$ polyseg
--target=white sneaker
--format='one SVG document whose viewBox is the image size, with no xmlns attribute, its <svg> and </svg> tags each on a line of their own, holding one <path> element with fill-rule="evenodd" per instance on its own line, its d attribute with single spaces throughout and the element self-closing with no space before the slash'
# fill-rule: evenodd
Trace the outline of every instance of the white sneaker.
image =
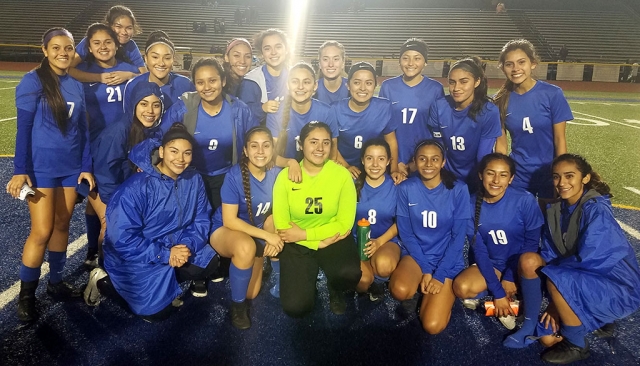
<svg viewBox="0 0 640 366">
<path fill-rule="evenodd" d="M 516 317 L 512 315 L 507 315 L 509 316 L 502 317 L 498 317 L 498 320 L 502 323 L 504 327 L 510 330 L 513 330 L 516 326 Z"/>
<path fill-rule="evenodd" d="M 107 276 L 107 273 L 103 269 L 98 267 L 92 270 L 89 277 L 89 280 L 83 294 L 84 299 L 86 304 L 90 306 L 96 306 L 100 303 L 101 297 L 100 292 L 97 286 L 97 281 Z"/>
<path fill-rule="evenodd" d="M 184 303 L 184 301 L 179 297 L 178 297 L 174 299 L 171 304 L 172 306 L 177 308 L 181 307 Z"/>
<path fill-rule="evenodd" d="M 480 306 L 481 299 L 463 299 L 462 302 L 463 306 L 468 309 L 475 310 Z"/>
</svg>

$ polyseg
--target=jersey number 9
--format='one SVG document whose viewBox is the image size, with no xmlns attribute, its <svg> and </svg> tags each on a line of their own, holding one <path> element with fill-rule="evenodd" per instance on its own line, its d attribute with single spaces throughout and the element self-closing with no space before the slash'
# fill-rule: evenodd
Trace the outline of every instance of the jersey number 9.
<svg viewBox="0 0 640 366">
<path fill-rule="evenodd" d="M 216 150 L 218 146 L 218 140 L 216 139 L 211 139 L 209 143 L 208 149 L 214 151 L 212 150 Z"/>
</svg>

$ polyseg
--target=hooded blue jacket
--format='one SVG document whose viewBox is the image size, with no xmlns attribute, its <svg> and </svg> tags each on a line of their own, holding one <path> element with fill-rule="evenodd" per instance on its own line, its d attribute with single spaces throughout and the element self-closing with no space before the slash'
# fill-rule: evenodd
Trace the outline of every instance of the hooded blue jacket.
<svg viewBox="0 0 640 366">
<path fill-rule="evenodd" d="M 210 206 L 206 195 L 202 178 L 193 168 L 188 168 L 174 180 L 159 172 L 151 161 L 151 154 L 161 145 L 158 139 L 147 139 L 134 147 L 128 158 L 143 170 L 129 178 L 115 191 L 107 208 L 107 230 L 103 247 L 105 260 L 104 265 L 116 290 L 127 302 L 136 315 L 151 315 L 157 313 L 169 305 L 182 291 L 176 279 L 175 270 L 169 264 L 170 248 L 179 244 L 186 245 L 191 252 L 189 263 L 205 269 L 216 253 L 208 243 L 208 234 L 210 230 Z"/>
<path fill-rule="evenodd" d="M 129 152 L 128 139 L 137 104 L 144 98 L 153 94 L 159 98 L 162 104 L 160 87 L 154 83 L 142 81 L 135 85 L 131 92 L 131 103 L 128 108 L 123 119 L 107 126 L 93 144 L 94 173 L 97 183 L 100 198 L 103 203 L 108 204 L 112 194 L 118 186 L 133 174 L 132 167 L 127 157 Z M 162 121 L 159 117 L 153 127 L 143 129 L 145 138 L 155 137 L 160 139 L 161 135 L 159 126 Z M 164 112 L 164 104 L 159 115 Z"/>
</svg>

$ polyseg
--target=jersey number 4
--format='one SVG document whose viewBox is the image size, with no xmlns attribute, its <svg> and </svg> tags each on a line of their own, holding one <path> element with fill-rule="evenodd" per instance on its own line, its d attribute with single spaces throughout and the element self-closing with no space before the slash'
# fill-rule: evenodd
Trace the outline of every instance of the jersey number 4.
<svg viewBox="0 0 640 366">
<path fill-rule="evenodd" d="M 530 122 L 530 118 L 529 117 L 525 117 L 524 119 L 523 117 L 523 123 L 522 125 L 523 131 L 527 131 L 529 134 L 533 134 L 533 128 Z"/>
<path fill-rule="evenodd" d="M 307 197 L 305 201 L 307 205 L 306 209 L 305 210 L 305 214 L 322 214 L 323 210 L 322 204 L 321 199 L 322 201 L 322 197 L 317 197 L 313 198 L 311 197 Z"/>
</svg>

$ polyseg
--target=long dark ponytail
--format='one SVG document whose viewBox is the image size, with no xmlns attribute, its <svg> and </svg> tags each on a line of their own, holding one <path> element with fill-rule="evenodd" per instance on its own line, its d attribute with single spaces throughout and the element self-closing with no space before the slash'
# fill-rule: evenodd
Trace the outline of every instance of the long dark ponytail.
<svg viewBox="0 0 640 366">
<path fill-rule="evenodd" d="M 614 197 L 608 184 L 602 180 L 599 174 L 593 170 L 592 166 L 587 162 L 585 158 L 577 154 L 565 153 L 555 158 L 552 164 L 552 168 L 561 162 L 565 162 L 574 163 L 583 176 L 590 175 L 590 180 L 584 186 L 584 191 L 593 189 L 602 195 L 607 195 L 611 198 Z"/>
<path fill-rule="evenodd" d="M 482 60 L 477 57 L 471 57 L 456 61 L 452 66 L 449 73 L 456 69 L 461 69 L 471 74 L 475 80 L 481 80 L 478 86 L 474 88 L 474 97 L 469 109 L 468 115 L 472 120 L 476 121 L 476 117 L 482 110 L 485 104 L 491 100 L 488 96 L 488 88 L 487 79 L 482 66 Z"/>
</svg>

